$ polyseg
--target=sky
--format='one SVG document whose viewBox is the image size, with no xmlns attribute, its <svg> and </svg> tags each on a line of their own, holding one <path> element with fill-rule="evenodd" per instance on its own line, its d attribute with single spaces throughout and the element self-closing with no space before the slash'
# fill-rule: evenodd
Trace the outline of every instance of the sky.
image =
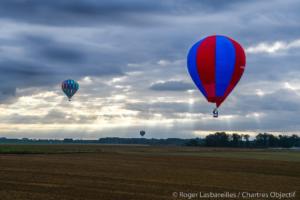
<svg viewBox="0 0 300 200">
<path fill-rule="evenodd" d="M 300 2 L 296 0 L 254 0 L 248 1 L 228 0 L 166 0 L 162 1 L 120 0 L 0 0 L 0 137 L 59 138 L 67 137 L 93 139 L 101 137 L 139 137 L 139 130 L 146 130 L 146 137 L 164 138 L 171 137 L 187 138 L 201 136 L 216 131 L 232 131 L 252 134 L 260 132 L 270 132 L 287 134 L 300 133 L 300 12 Z M 246 51 L 247 62 L 244 74 L 238 85 L 219 109 L 219 118 L 212 118 L 213 104 L 208 103 L 194 85 L 187 71 L 186 60 L 188 50 L 194 43 L 207 36 L 215 34 L 229 36 L 239 42 Z M 60 83 L 66 79 L 75 79 L 80 85 L 80 89 L 74 96 L 72 102 L 68 102 L 67 97 L 62 93 Z"/>
</svg>

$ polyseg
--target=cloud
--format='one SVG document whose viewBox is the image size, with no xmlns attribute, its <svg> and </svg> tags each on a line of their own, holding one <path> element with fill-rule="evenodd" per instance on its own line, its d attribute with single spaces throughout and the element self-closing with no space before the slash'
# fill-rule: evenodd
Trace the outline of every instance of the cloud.
<svg viewBox="0 0 300 200">
<path fill-rule="evenodd" d="M 251 46 L 246 49 L 246 52 L 251 54 L 264 53 L 272 54 L 285 51 L 296 48 L 300 48 L 300 39 L 295 40 L 290 42 L 277 41 L 272 43 L 260 43 L 254 46 Z"/>
<path fill-rule="evenodd" d="M 0 103 L 9 103 L 13 102 L 14 98 L 15 100 L 16 92 L 16 88 L 12 87 L 5 87 L 4 89 L 3 87 L 0 93 Z"/>
<path fill-rule="evenodd" d="M 181 81 L 160 81 L 162 82 L 158 82 L 151 85 L 150 88 L 151 90 L 160 91 L 184 91 L 192 89 L 194 89 L 193 85 L 192 84 Z"/>
<path fill-rule="evenodd" d="M 73 62 L 82 62 L 84 59 L 84 55 L 80 52 L 76 50 L 67 48 L 65 47 L 47 47 L 49 48 L 45 48 L 41 53 L 41 55 L 48 59 L 52 60 L 63 61 L 67 61 L 68 63 Z"/>
<path fill-rule="evenodd" d="M 39 86 L 51 84 L 54 84 L 53 79 L 50 78 L 55 72 L 50 69 L 51 68 L 44 67 L 40 64 L 24 61 L 23 62 L 10 60 L 0 61 L 0 65 L 1 71 L 0 76 L 2 83 L 0 86 L 0 92 L 2 97 L 0 100 L 2 100 L 16 96 L 16 88 L 23 88 L 35 86 Z M 0 103 L 4 103 L 3 101 Z"/>
<path fill-rule="evenodd" d="M 162 2 L 142 2 L 138 0 L 129 0 L 125 3 L 121 0 L 113 0 L 115 1 L 104 0 L 100 2 L 93 0 L 74 0 L 71 2 L 67 0 L 53 1 L 46 1 L 42 2 L 38 0 L 18 1 L 20 0 L 1 0 L 0 17 L 7 19 L 39 24 L 43 24 L 63 26 L 71 26 L 78 25 L 85 26 L 101 24 L 119 24 L 136 26 L 155 25 L 160 22 L 159 18 L 155 18 L 155 15 L 167 15 L 186 14 L 192 11 L 194 12 L 198 11 L 199 12 L 209 13 L 221 10 L 229 9 L 243 3 L 235 0 L 230 2 L 224 1 L 202 1 L 200 2 L 192 0 L 184 1 L 167 0 Z"/>
<path fill-rule="evenodd" d="M 103 62 L 97 59 L 98 55 L 94 52 L 87 55 L 89 51 L 88 47 L 83 45 L 79 49 L 77 44 L 73 42 L 63 41 L 52 36 L 32 34 L 23 34 L 17 33 L 17 38 L 7 42 L 9 43 L 3 48 L 4 53 L 0 55 L 0 77 L 3 82 L 0 87 L 0 92 L 1 96 L 0 101 L 2 103 L 8 103 L 12 101 L 6 101 L 6 99 L 16 98 L 16 90 L 31 87 L 41 87 L 49 89 L 52 89 L 53 86 L 57 87 L 63 80 L 70 78 L 77 80 L 86 76 L 97 76 L 101 77 L 122 76 L 124 73 L 120 66 L 115 63 L 109 62 Z M 9 46 L 12 46 L 19 51 L 16 51 L 6 54 L 7 48 L 11 51 Z"/>
</svg>

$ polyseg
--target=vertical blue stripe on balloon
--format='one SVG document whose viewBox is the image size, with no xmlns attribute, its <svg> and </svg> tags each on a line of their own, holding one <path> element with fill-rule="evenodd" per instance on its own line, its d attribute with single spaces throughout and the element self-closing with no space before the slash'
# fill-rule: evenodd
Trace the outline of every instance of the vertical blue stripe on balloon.
<svg viewBox="0 0 300 200">
<path fill-rule="evenodd" d="M 223 36 L 216 36 L 216 68 L 215 72 L 216 84 L 216 96 L 218 97 L 222 97 L 225 93 L 226 90 L 230 83 L 234 71 L 235 59 L 235 50 L 234 46 L 230 40 L 227 37 Z"/>
<path fill-rule="evenodd" d="M 202 87 L 202 82 L 201 82 L 197 68 L 196 58 L 197 54 L 197 50 L 200 45 L 201 44 L 203 40 L 200 41 L 193 45 L 188 54 L 187 64 L 189 73 L 191 77 L 195 84 L 205 97 L 207 97 L 206 93 L 203 86 Z"/>
</svg>

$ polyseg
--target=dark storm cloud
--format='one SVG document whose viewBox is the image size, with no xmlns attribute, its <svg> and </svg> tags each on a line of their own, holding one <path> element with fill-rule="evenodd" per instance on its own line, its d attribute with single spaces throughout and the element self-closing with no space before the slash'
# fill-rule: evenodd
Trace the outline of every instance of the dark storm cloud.
<svg viewBox="0 0 300 200">
<path fill-rule="evenodd" d="M 184 91 L 189 90 L 194 88 L 192 84 L 181 81 L 167 81 L 165 82 L 158 82 L 151 85 L 150 88 L 151 90 L 160 91 Z"/>
<path fill-rule="evenodd" d="M 9 102 L 5 100 L 15 97 L 16 88 L 39 87 L 56 86 L 63 80 L 68 78 L 79 79 L 85 76 L 119 76 L 124 74 L 121 68 L 118 64 L 111 62 L 104 62 L 97 60 L 98 56 L 97 52 L 93 53 L 89 52 L 88 47 L 80 45 L 75 42 L 66 42 L 57 40 L 57 39 L 47 35 L 25 34 L 17 34 L 18 38 L 11 42 L 11 46 L 5 46 L 2 51 L 5 52 L 7 48 L 13 47 L 14 48 L 22 49 L 25 55 L 11 54 L 5 55 L 0 53 L 0 78 L 3 82 L 0 86 L 0 103 Z M 82 48 L 78 48 L 79 45 Z"/>
<path fill-rule="evenodd" d="M 70 62 L 80 62 L 85 59 L 84 58 L 83 54 L 82 54 L 78 51 L 73 49 L 69 49 L 64 47 L 49 47 L 40 52 L 42 56 L 51 60 L 65 61 Z"/>
<path fill-rule="evenodd" d="M 25 48 L 29 50 L 28 52 L 34 56 L 40 58 L 38 59 L 44 58 L 49 61 L 56 62 L 62 62 L 71 64 L 82 62 L 84 62 L 86 58 L 86 52 L 83 50 L 79 50 L 76 45 L 77 44 L 72 43 L 60 42 L 49 36 L 29 35 L 20 35 L 21 38 L 24 38 L 24 42 Z"/>
<path fill-rule="evenodd" d="M 125 23 L 135 25 L 143 25 L 147 23 L 153 24 L 153 18 L 151 21 L 151 15 L 156 14 L 162 15 L 171 14 L 183 14 L 194 11 L 207 13 L 229 8 L 241 4 L 241 1 L 200 1 L 190 0 L 186 1 L 182 0 L 177 1 L 173 0 L 157 1 L 149 1 L 129 0 L 125 2 L 121 0 L 116 0 L 112 1 L 106 0 L 102 1 L 90 0 L 75 0 L 71 1 L 67 0 L 53 1 L 25 0 L 24 1 L 16 0 L 1 0 L 0 15 L 3 18 L 35 23 L 41 24 L 62 25 L 71 25 L 78 24 L 85 25 L 98 23 Z M 160 20 L 155 20 L 157 24 Z M 143 15 L 143 19 L 139 16 Z"/>
<path fill-rule="evenodd" d="M 1 68 L 0 78 L 2 82 L 0 85 L 0 103 L 7 103 L 7 99 L 15 98 L 16 92 L 16 88 L 26 88 L 32 86 L 41 86 L 46 85 L 53 84 L 53 79 L 50 78 L 57 73 L 50 68 L 46 66 L 42 66 L 42 64 L 32 63 L 33 62 L 21 61 L 5 60 L 0 62 L 0 70 Z"/>
<path fill-rule="evenodd" d="M 5 87 L 1 89 L 0 90 L 0 103 L 12 103 L 15 98 L 16 94 L 16 88 L 12 86 L 13 87 Z"/>
<path fill-rule="evenodd" d="M 28 0 L 23 1 L 15 0 L 5 0 L 1 2 L 0 12 L 2 17 L 10 19 L 42 24 L 59 25 L 68 25 L 80 24 L 85 26 L 89 24 L 101 23 L 100 24 L 109 22 L 112 23 L 118 22 L 135 23 L 139 23 L 139 18 L 133 17 L 139 14 L 146 14 L 146 13 L 165 10 L 165 7 L 160 3 L 157 4 L 153 3 L 149 3 L 145 4 L 140 1 L 129 1 L 125 3 L 122 1 L 106 1 L 84 0 L 76 0 L 70 1 L 66 0 L 56 1 L 50 1 Z"/>
<path fill-rule="evenodd" d="M 16 86 L 24 88 L 24 87 L 28 87 L 33 85 L 37 86 L 41 83 L 42 84 L 46 84 L 51 82 L 51 79 L 49 77 L 53 76 L 56 72 L 52 70 L 48 67 L 41 64 L 23 61 L 3 60 L 5 61 L 0 61 L 0 65 L 1 71 L 0 75 L 1 79 L 3 82 L 0 86 L 2 93 L 6 93 L 7 89 L 11 88 L 14 91 Z"/>
<path fill-rule="evenodd" d="M 56 68 L 56 72 L 62 75 L 73 75 L 77 77 L 82 77 L 92 75 L 97 76 L 118 75 L 122 75 L 124 74 L 118 62 L 114 62 L 114 60 L 106 59 L 108 58 L 101 57 L 102 52 L 97 49 L 93 52 L 89 49 L 90 46 L 85 45 L 75 42 L 77 41 L 71 42 L 61 41 L 56 38 L 49 36 L 29 35 L 19 36 L 24 39 L 24 48 L 28 49 L 28 54 L 34 58 L 38 58 L 39 61 L 50 63 L 52 64 L 51 68 Z"/>
</svg>

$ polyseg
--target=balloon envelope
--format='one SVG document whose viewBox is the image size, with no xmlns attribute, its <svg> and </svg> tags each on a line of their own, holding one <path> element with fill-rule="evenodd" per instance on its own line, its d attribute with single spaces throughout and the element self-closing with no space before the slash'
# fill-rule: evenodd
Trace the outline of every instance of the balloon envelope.
<svg viewBox="0 0 300 200">
<path fill-rule="evenodd" d="M 143 136 L 147 133 L 143 130 L 141 130 L 140 133 L 141 136 Z"/>
<path fill-rule="evenodd" d="M 209 102 L 215 103 L 218 108 L 226 98 L 228 96 L 239 81 L 244 71 L 246 62 L 246 57 L 243 49 L 239 43 L 228 37 L 217 35 L 209 36 L 199 41 L 193 45 L 189 51 L 187 60 L 188 70 L 191 77 L 195 84 L 208 101 Z"/>
<path fill-rule="evenodd" d="M 75 93 L 76 93 L 79 88 L 79 84 L 75 81 L 70 79 L 63 81 L 61 86 L 62 88 L 62 90 L 69 99 L 70 100 Z"/>
</svg>

